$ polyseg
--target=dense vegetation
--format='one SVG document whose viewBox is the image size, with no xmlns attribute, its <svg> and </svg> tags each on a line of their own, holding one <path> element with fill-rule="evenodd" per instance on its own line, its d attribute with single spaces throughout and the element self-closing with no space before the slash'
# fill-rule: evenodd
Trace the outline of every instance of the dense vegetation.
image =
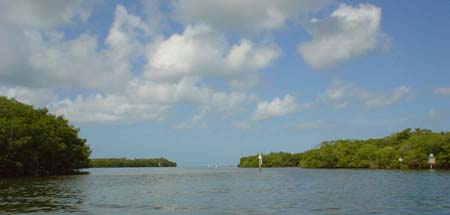
<svg viewBox="0 0 450 215">
<path fill-rule="evenodd" d="M 87 167 L 89 163 L 90 150 L 84 139 L 78 137 L 79 130 L 70 125 L 68 121 L 61 116 L 56 116 L 48 113 L 48 109 L 35 109 L 31 106 L 23 104 L 10 98 L 0 97 L 0 176 L 42 175 L 63 174 L 72 173 L 78 169 Z"/>
<path fill-rule="evenodd" d="M 101 158 L 97 159 L 92 159 L 90 165 L 90 167 L 96 168 L 103 167 L 176 167 L 177 165 L 176 163 L 168 160 L 164 158 L 144 159 L 137 159 L 117 158 Z"/>
<path fill-rule="evenodd" d="M 408 128 L 402 131 L 383 138 L 362 140 L 345 140 L 327 141 L 322 143 L 316 148 L 298 154 L 282 153 L 272 153 L 263 157 L 263 166 L 270 167 L 284 167 L 297 166 L 307 168 L 381 168 L 385 169 L 400 168 L 399 157 L 403 158 L 403 163 L 402 168 L 417 169 L 429 168 L 428 159 L 429 154 L 433 153 L 436 159 L 436 163 L 435 168 L 442 169 L 450 169 L 450 132 L 442 132 L 438 133 L 425 129 L 415 129 L 413 130 Z M 250 156 L 241 158 L 239 167 L 257 167 L 258 163 L 257 156 Z"/>
<path fill-rule="evenodd" d="M 263 167 L 297 167 L 299 162 L 299 158 L 298 154 L 294 154 L 282 152 L 277 152 L 279 153 L 271 153 L 263 156 Z M 258 155 L 250 155 L 252 156 L 242 157 L 240 161 L 239 167 L 258 167 L 259 163 L 258 159 Z"/>
</svg>

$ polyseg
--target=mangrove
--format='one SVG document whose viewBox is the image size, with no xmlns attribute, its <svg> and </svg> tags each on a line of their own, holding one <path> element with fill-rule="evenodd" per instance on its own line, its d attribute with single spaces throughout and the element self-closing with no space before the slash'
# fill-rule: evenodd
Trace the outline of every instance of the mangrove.
<svg viewBox="0 0 450 215">
<path fill-rule="evenodd" d="M 113 167 L 176 167 L 177 165 L 176 163 L 163 158 L 137 159 L 117 158 L 99 158 L 95 159 L 91 159 L 90 166 L 92 168 Z"/>
<path fill-rule="evenodd" d="M 62 116 L 57 116 L 49 113 L 47 109 L 38 109 L 33 107 L 5 97 L 0 97 L 0 176 L 23 176 L 28 175 L 37 176 L 44 175 L 67 174 L 73 173 L 82 168 L 88 167 L 89 163 L 90 148 L 86 143 L 85 139 L 78 137 L 79 130 L 72 125 Z"/>
<path fill-rule="evenodd" d="M 450 132 L 434 132 L 430 130 L 417 128 L 415 129 L 408 128 L 394 134 L 381 138 L 374 138 L 363 140 L 349 139 L 329 141 L 322 142 L 316 147 L 301 153 L 286 153 L 284 152 L 267 154 L 263 156 L 263 167 L 291 167 L 314 168 L 362 168 L 385 169 L 424 169 L 430 167 L 428 160 L 430 154 L 433 154 L 436 161 L 434 168 L 439 169 L 450 169 Z M 257 155 L 242 157 L 240 160 L 239 167 L 258 167 L 258 162 Z M 402 162 L 398 161 L 401 157 Z"/>
</svg>

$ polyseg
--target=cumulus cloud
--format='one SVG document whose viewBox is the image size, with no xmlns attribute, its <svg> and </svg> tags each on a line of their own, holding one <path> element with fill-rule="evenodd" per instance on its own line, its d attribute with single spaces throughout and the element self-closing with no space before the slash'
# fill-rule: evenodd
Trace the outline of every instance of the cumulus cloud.
<svg viewBox="0 0 450 215">
<path fill-rule="evenodd" d="M 144 21 L 148 28 L 154 34 L 156 34 L 164 30 L 168 30 L 168 17 L 169 15 L 165 13 L 160 9 L 165 1 L 155 0 L 148 0 L 144 1 L 141 1 L 142 13 L 144 20 Z"/>
<path fill-rule="evenodd" d="M 393 105 L 406 98 L 410 98 L 413 96 L 411 88 L 404 86 L 400 86 L 396 88 L 395 88 L 393 92 L 387 95 L 376 96 L 372 98 L 370 98 L 366 100 L 364 105 L 369 108 L 377 108 L 389 106 Z"/>
<path fill-rule="evenodd" d="M 288 94 L 282 99 L 277 97 L 275 98 L 271 101 L 270 102 L 266 101 L 258 103 L 257 106 L 256 111 L 253 113 L 252 118 L 254 120 L 264 120 L 275 117 L 282 116 L 289 114 L 297 110 L 298 107 L 293 96 L 292 96 Z"/>
<path fill-rule="evenodd" d="M 249 101 L 249 96 L 237 90 L 256 85 L 258 78 L 257 71 L 267 67 L 279 56 L 280 49 L 272 43 L 255 43 L 245 38 L 231 45 L 224 34 L 205 25 L 190 25 L 180 34 L 173 34 L 165 38 L 155 30 L 158 24 L 130 13 L 120 4 L 116 6 L 113 21 L 103 41 L 99 40 L 96 35 L 84 33 L 69 39 L 55 27 L 69 23 L 77 17 L 82 17 L 77 11 L 85 6 L 83 1 L 71 2 L 61 1 L 61 11 L 67 5 L 71 12 L 55 15 L 59 20 L 44 20 L 40 23 L 41 18 L 36 16 L 32 19 L 11 21 L 0 15 L 1 22 L 11 27 L 0 29 L 0 41 L 9 41 L 0 45 L 0 94 L 16 98 L 27 103 L 46 106 L 55 113 L 64 115 L 75 122 L 93 122 L 108 123 L 134 121 L 161 121 L 174 106 L 186 103 L 201 107 L 205 111 L 195 115 L 184 127 L 202 124 L 202 119 L 210 111 L 216 111 L 226 115 L 239 112 L 243 109 L 242 105 Z M 230 90 L 216 90 L 203 83 L 210 77 L 218 77 L 230 82 Z M 39 15 L 44 10 L 34 3 L 17 1 L 7 7 L 19 7 L 18 12 L 23 13 L 27 6 L 39 11 L 29 16 Z M 81 90 L 84 95 L 70 94 L 70 98 L 59 98 L 53 93 L 60 88 L 71 90 Z M 147 64 L 141 68 L 133 68 L 137 58 Z M 157 5 L 146 2 L 145 7 L 157 12 Z"/>
<path fill-rule="evenodd" d="M 49 109 L 53 112 L 59 115 L 63 115 L 74 122 L 112 123 L 126 122 L 131 121 L 158 121 L 163 119 L 164 115 L 170 107 L 169 105 L 153 104 L 148 104 L 144 102 L 133 102 L 131 97 L 120 95 L 110 94 L 106 95 L 97 94 L 84 97 L 80 96 L 73 100 L 67 98 L 61 101 L 56 102 L 49 105 Z"/>
<path fill-rule="evenodd" d="M 329 0 L 288 0 L 282 1 L 260 0 L 249 0 L 245 1 L 235 0 L 221 0 L 217 1 L 199 0 L 190 1 L 186 0 L 179 0 L 173 2 L 174 12 L 174 17 L 185 24 L 206 24 L 218 29 L 229 31 L 249 33 L 250 32 L 269 31 L 282 28 L 287 21 L 305 17 L 308 13 L 313 12 L 321 8 L 332 1 Z"/>
<path fill-rule="evenodd" d="M 105 40 L 106 48 L 102 48 L 94 35 L 82 34 L 72 40 L 66 40 L 63 33 L 54 30 L 40 31 L 35 29 L 13 30 L 0 30 L 0 40 L 9 42 L 0 47 L 0 55 L 6 58 L 0 58 L 0 82 L 35 87 L 76 87 L 105 91 L 116 90 L 121 87 L 131 79 L 131 62 L 140 52 L 141 46 L 140 37 L 149 35 L 149 31 L 139 17 L 129 14 L 123 6 L 117 5 L 114 21 Z"/>
<path fill-rule="evenodd" d="M 148 39 L 150 35 L 154 34 L 153 29 L 138 16 L 129 13 L 125 7 L 121 5 L 117 5 L 115 13 L 115 17 L 106 39 L 106 43 L 112 50 L 109 55 L 119 61 L 123 61 L 127 62 L 130 56 L 142 54 L 144 50 L 142 48 L 144 41 Z"/>
<path fill-rule="evenodd" d="M 56 101 L 57 99 L 56 95 L 51 91 L 53 90 L 43 88 L 41 89 L 32 89 L 24 87 L 16 86 L 10 87 L 4 86 L 0 86 L 0 96 L 4 96 L 10 98 L 14 98 L 19 101 L 28 104 L 34 104 L 42 107 L 43 106 L 47 105 L 48 103 Z"/>
<path fill-rule="evenodd" d="M 291 22 L 323 7 L 329 1 L 268 1 L 192 1 L 188 4 L 184 0 L 174 1 L 174 16 L 184 24 L 182 32 L 164 34 L 159 31 L 165 15 L 160 12 L 158 2 L 144 2 L 143 7 L 148 11 L 141 16 L 131 13 L 122 5 L 116 5 L 111 25 L 104 38 L 90 32 L 77 35 L 65 35 L 62 30 L 65 25 L 87 20 L 93 3 L 82 0 L 76 1 L 7 1 L 0 1 L 0 95 L 13 97 L 23 102 L 47 107 L 56 114 L 63 114 L 74 122 L 111 123 L 142 121 L 163 121 L 176 105 L 187 104 L 200 108 L 190 120 L 173 125 L 180 129 L 206 126 L 206 118 L 213 110 L 225 116 L 243 111 L 245 105 L 256 100 L 244 91 L 257 85 L 260 78 L 258 72 L 269 67 L 281 54 L 281 50 L 273 40 L 253 41 L 239 34 L 231 40 L 226 36 L 229 31 L 257 33 L 279 29 Z M 382 33 L 379 29 L 380 9 L 371 5 L 361 5 L 354 8 L 342 4 L 331 16 L 323 20 L 313 21 L 309 29 L 314 39 L 304 47 L 325 44 L 326 48 L 321 48 L 317 51 L 339 57 L 325 57 L 326 65 L 333 65 L 381 46 Z M 344 85 L 324 94 L 321 101 L 329 102 L 342 107 L 355 100 L 368 108 L 392 105 L 411 94 L 409 87 L 400 87 L 387 94 L 373 93 Z M 247 130 L 251 126 L 250 122 L 286 115 L 302 108 L 311 108 L 315 103 L 297 104 L 294 97 L 288 94 L 284 97 L 258 103 L 250 120 L 233 125 Z M 219 82 L 219 88 L 207 84 L 212 79 Z M 366 46 L 361 48 L 359 37 L 367 42 Z M 67 90 L 68 99 L 65 93 L 56 95 L 59 89 Z M 342 48 L 344 54 L 332 52 Z M 326 28 L 334 24 L 339 27 Z"/>
<path fill-rule="evenodd" d="M 96 94 L 83 97 L 79 96 L 75 99 L 66 99 L 51 104 L 49 109 L 56 113 L 61 114 L 76 122 L 98 122 L 102 123 L 134 121 L 159 121 L 164 120 L 167 113 L 174 105 L 182 103 L 202 106 L 205 112 L 193 117 L 193 122 L 198 123 L 201 119 L 210 109 L 227 114 L 231 114 L 239 110 L 243 104 L 247 101 L 248 96 L 242 93 L 236 92 L 227 93 L 213 90 L 202 84 L 198 78 L 187 78 L 187 77 L 173 83 L 146 81 L 137 79 L 130 82 L 122 93 L 108 94 Z"/>
<path fill-rule="evenodd" d="M 237 110 L 248 98 L 246 94 L 235 92 L 226 93 L 224 92 L 214 90 L 201 83 L 201 79 L 193 77 L 185 77 L 178 81 L 170 83 L 165 82 L 147 81 L 139 80 L 132 82 L 127 90 L 127 93 L 141 100 L 163 103 L 172 104 L 178 103 L 191 104 L 208 105 L 213 106 L 215 110 L 226 112 L 232 112 Z"/>
<path fill-rule="evenodd" d="M 17 27 L 50 28 L 69 23 L 72 19 L 77 18 L 83 21 L 87 20 L 89 17 L 91 8 L 95 1 L 73 0 L 42 0 L 38 1 L 20 0 L 4 0 L 0 2 L 0 24 L 9 25 L 9 27 Z"/>
<path fill-rule="evenodd" d="M 387 48 L 389 43 L 388 38 L 384 32 L 380 29 L 381 12 L 381 8 L 370 4 L 361 4 L 355 7 L 344 4 L 341 4 L 336 10 L 332 12 L 330 16 L 323 19 L 311 19 L 307 27 L 308 32 L 312 35 L 312 41 L 306 42 L 299 45 L 298 52 L 311 67 L 318 70 L 331 69 L 335 68 L 345 61 L 350 59 L 380 48 Z"/>
<path fill-rule="evenodd" d="M 450 95 L 450 87 L 439 87 L 441 88 L 437 88 L 433 90 L 433 92 L 435 95 L 448 96 Z"/>
<path fill-rule="evenodd" d="M 208 106 L 202 106 L 199 108 L 199 112 L 193 115 L 191 120 L 189 121 L 180 122 L 178 123 L 173 126 L 175 129 L 182 130 L 191 129 L 195 127 L 203 127 L 203 128 L 207 127 L 207 124 L 205 120 L 204 119 L 207 115 L 210 110 L 210 107 Z"/>
<path fill-rule="evenodd" d="M 280 50 L 276 45 L 270 44 L 256 44 L 247 39 L 243 39 L 238 43 L 230 47 L 227 42 L 223 34 L 213 30 L 209 27 L 204 25 L 198 25 L 194 26 L 187 26 L 182 34 L 175 34 L 166 39 L 151 44 L 148 48 L 148 62 L 145 73 L 145 78 L 156 80 L 176 80 L 184 76 L 189 76 L 196 75 L 228 78 L 232 79 L 247 73 L 251 73 L 264 68 L 271 64 L 271 62 L 279 56 Z"/>
<path fill-rule="evenodd" d="M 333 104 L 335 108 L 339 109 L 347 107 L 352 104 L 358 104 L 368 109 L 382 108 L 396 104 L 403 100 L 410 98 L 414 96 L 412 89 L 406 86 L 400 86 L 394 89 L 392 92 L 388 93 L 372 92 L 367 90 L 360 87 L 354 86 L 353 84 L 336 79 L 332 81 L 331 85 L 326 89 L 324 93 L 318 96 L 318 102 L 324 102 Z"/>
<path fill-rule="evenodd" d="M 130 78 L 129 70 L 122 67 L 123 61 L 113 61 L 114 58 L 110 57 L 107 52 L 98 52 L 98 46 L 96 38 L 89 35 L 84 34 L 73 40 L 65 41 L 59 38 L 50 42 L 42 40 L 41 34 L 35 33 L 30 37 L 35 37 L 36 41 L 40 47 L 32 53 L 29 59 L 31 70 L 26 73 L 31 73 L 26 80 L 33 81 L 33 85 L 55 86 L 66 87 L 79 87 L 100 90 L 110 90 L 114 87 L 120 86 Z"/>
</svg>

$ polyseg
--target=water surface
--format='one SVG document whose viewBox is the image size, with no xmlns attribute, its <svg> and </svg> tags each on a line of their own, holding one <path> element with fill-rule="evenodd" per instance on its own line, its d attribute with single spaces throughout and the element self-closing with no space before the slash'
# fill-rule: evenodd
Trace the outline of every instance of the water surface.
<svg viewBox="0 0 450 215">
<path fill-rule="evenodd" d="M 442 171 L 356 170 L 334 169 L 308 169 L 292 168 L 264 169 L 261 175 L 254 169 L 222 168 L 215 169 L 199 168 L 103 168 L 101 169 L 89 169 L 90 174 L 86 175 L 0 179 L 0 214 L 23 214 L 27 213 L 38 214 L 136 214 L 450 214 L 450 172 Z"/>
</svg>

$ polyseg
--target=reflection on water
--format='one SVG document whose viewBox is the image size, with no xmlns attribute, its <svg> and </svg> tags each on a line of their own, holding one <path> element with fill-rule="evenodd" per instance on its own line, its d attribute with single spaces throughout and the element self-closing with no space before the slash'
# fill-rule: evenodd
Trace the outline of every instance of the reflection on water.
<svg viewBox="0 0 450 215">
<path fill-rule="evenodd" d="M 222 168 L 224 169 L 178 168 L 110 168 L 108 169 L 91 169 L 91 174 L 87 175 L 32 178 L 0 179 L 0 214 L 30 213 L 35 214 L 126 214 L 369 214 L 450 214 L 450 172 L 443 171 L 347 170 L 285 168 L 279 169 L 264 169 L 261 175 L 254 169 Z"/>
<path fill-rule="evenodd" d="M 80 211 L 78 205 L 82 204 L 84 200 L 82 175 L 76 175 L 72 176 L 37 177 L 25 178 L 14 178 L 0 179 L 0 212 L 15 213 L 46 212 L 55 211 L 55 210 L 71 212 Z"/>
</svg>

